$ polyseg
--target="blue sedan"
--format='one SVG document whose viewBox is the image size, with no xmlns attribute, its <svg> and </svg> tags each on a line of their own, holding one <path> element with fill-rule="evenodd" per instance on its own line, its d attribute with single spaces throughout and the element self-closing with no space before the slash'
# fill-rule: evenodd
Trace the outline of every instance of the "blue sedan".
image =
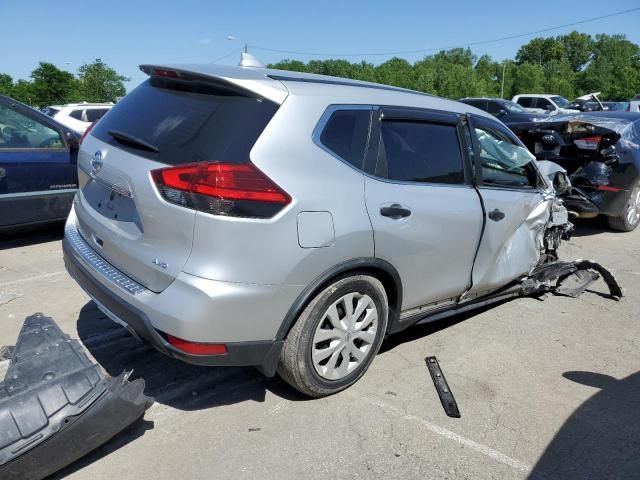
<svg viewBox="0 0 640 480">
<path fill-rule="evenodd" d="M 8 97 L 0 96 L 0 229 L 8 229 L 16 227 L 64 220 L 68 214 L 78 185 L 76 162 L 79 143 L 79 138 L 77 134 L 36 110 Z"/>
</svg>

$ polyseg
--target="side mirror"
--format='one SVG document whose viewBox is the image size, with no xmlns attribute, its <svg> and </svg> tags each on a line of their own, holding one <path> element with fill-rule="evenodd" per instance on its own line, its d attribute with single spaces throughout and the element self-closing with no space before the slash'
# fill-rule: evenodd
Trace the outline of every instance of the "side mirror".
<svg viewBox="0 0 640 480">
<path fill-rule="evenodd" d="M 504 108 L 500 108 L 496 114 L 496 115 L 494 116 L 499 117 L 503 116 L 507 114 L 507 110 Z"/>
<path fill-rule="evenodd" d="M 544 108 L 545 110 L 550 112 L 555 110 L 555 107 L 552 105 L 546 105 Z"/>
</svg>

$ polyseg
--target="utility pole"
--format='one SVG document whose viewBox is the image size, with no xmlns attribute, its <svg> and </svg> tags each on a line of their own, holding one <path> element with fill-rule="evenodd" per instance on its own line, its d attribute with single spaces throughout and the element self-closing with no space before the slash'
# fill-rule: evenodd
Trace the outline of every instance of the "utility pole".
<svg viewBox="0 0 640 480">
<path fill-rule="evenodd" d="M 244 47 L 244 52 L 247 53 L 248 53 L 248 47 L 247 42 L 245 42 Z"/>
<path fill-rule="evenodd" d="M 503 63 L 502 81 L 501 84 L 501 98 L 505 99 L 504 98 L 504 87 L 505 75 L 506 67 L 506 63 L 507 62 Z"/>
</svg>

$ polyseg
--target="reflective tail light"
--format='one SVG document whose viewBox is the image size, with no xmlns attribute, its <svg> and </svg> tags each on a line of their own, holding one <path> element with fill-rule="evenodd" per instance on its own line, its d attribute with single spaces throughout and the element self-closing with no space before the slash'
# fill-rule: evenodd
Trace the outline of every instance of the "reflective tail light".
<svg viewBox="0 0 640 480">
<path fill-rule="evenodd" d="M 241 164 L 208 162 L 202 163 L 188 164 L 151 171 L 152 178 L 162 197 L 170 203 L 216 215 L 258 218 L 270 218 L 291 202 L 291 197 L 261 171 L 251 163 Z"/>
<path fill-rule="evenodd" d="M 225 344 L 220 344 L 202 343 L 192 342 L 176 337 L 167 334 L 166 337 L 169 344 L 186 353 L 198 355 L 224 355 L 228 352 Z"/>
</svg>

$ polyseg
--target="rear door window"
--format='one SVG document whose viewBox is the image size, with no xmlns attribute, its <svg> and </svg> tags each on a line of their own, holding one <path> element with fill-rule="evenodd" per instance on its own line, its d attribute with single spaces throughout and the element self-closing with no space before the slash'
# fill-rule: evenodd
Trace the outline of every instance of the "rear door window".
<svg viewBox="0 0 640 480">
<path fill-rule="evenodd" d="M 457 184 L 464 184 L 464 173 L 463 160 L 456 126 L 452 124 L 446 124 L 417 121 L 386 120 L 381 123 L 381 135 L 379 149 L 378 163 L 376 167 L 376 175 L 395 181 L 408 182 Z"/>
<path fill-rule="evenodd" d="M 556 109 L 555 108 L 552 103 L 548 100 L 544 98 L 537 98 L 536 104 L 535 106 L 536 108 L 547 109 L 547 107 L 551 107 L 552 109 Z"/>
<path fill-rule="evenodd" d="M 92 131 L 93 135 L 103 141 L 141 156 L 170 165 L 210 161 L 221 161 L 231 163 L 244 163 L 249 161 L 249 153 L 254 144 L 277 110 L 278 105 L 265 99 L 253 97 L 218 87 L 203 81 L 193 81 L 156 77 L 151 77 L 117 103 Z M 141 143 L 122 142 L 123 135 L 115 135 L 121 139 L 117 141 L 109 131 L 123 134 L 127 137 L 138 139 Z M 154 148 L 141 148 L 144 143 Z"/>
<path fill-rule="evenodd" d="M 320 142 L 329 150 L 358 169 L 362 168 L 367 144 L 370 124 L 371 109 L 350 109 L 346 108 L 334 111 L 329 118 L 320 136 Z"/>
<path fill-rule="evenodd" d="M 530 97 L 521 97 L 517 99 L 517 103 L 522 106 L 526 108 L 532 108 L 532 107 L 534 103 L 534 98 Z"/>
</svg>

